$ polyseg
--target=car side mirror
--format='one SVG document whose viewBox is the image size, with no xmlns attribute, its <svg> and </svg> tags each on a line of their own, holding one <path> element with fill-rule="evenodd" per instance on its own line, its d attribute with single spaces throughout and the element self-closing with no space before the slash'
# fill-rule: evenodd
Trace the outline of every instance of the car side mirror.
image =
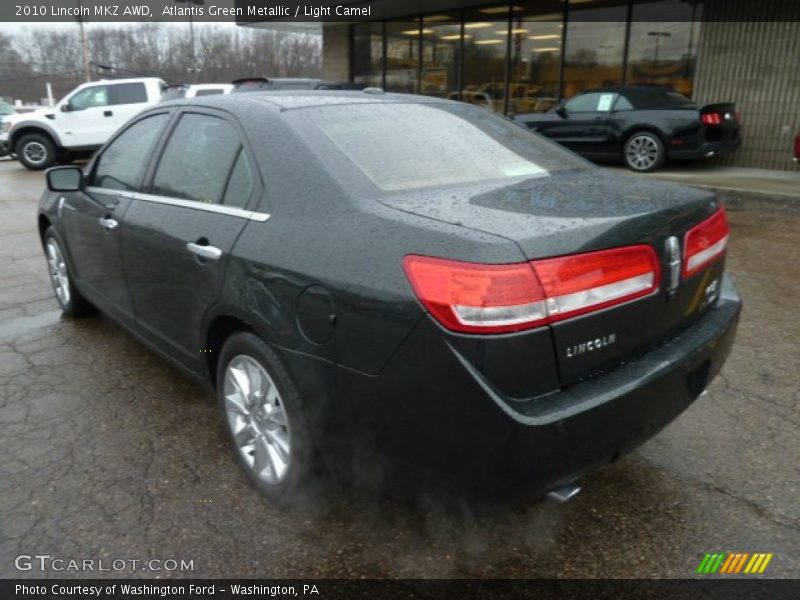
<svg viewBox="0 0 800 600">
<path fill-rule="evenodd" d="M 61 112 L 69 112 L 72 110 L 71 106 L 69 102 L 65 102 L 67 103 L 62 104 L 60 108 Z"/>
<path fill-rule="evenodd" d="M 563 105 L 558 105 L 560 106 L 556 107 L 555 111 L 561 118 L 565 118 L 565 120 L 568 116 L 568 113 Z"/>
<path fill-rule="evenodd" d="M 54 192 L 73 192 L 82 190 L 84 187 L 84 174 L 82 168 L 75 166 L 61 166 L 51 168 L 46 171 L 46 177 L 48 189 Z"/>
</svg>

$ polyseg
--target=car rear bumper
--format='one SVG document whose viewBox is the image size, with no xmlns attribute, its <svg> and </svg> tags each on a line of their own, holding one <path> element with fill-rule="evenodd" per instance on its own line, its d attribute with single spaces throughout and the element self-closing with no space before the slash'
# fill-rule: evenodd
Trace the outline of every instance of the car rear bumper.
<svg viewBox="0 0 800 600">
<path fill-rule="evenodd" d="M 724 364 L 733 343 L 742 302 L 729 279 L 725 278 L 718 303 L 693 325 L 663 345 L 605 374 L 529 400 L 514 400 L 503 395 L 448 343 L 438 326 L 426 317 L 413 331 L 380 375 L 368 377 L 337 368 L 334 380 L 338 398 L 311 408 L 313 425 L 324 428 L 325 452 L 341 475 L 362 479 L 366 472 L 377 478 L 375 464 L 388 468 L 391 473 L 402 472 L 404 481 L 448 481 L 462 487 L 499 491 L 511 490 L 545 491 L 580 477 L 584 473 L 612 461 L 644 442 L 683 412 L 702 392 Z"/>
<path fill-rule="evenodd" d="M 706 158 L 711 158 L 734 151 L 741 144 L 741 138 L 738 137 L 731 140 L 708 142 L 704 143 L 697 147 L 686 149 L 669 148 L 668 153 L 669 159 L 692 160 Z"/>
</svg>

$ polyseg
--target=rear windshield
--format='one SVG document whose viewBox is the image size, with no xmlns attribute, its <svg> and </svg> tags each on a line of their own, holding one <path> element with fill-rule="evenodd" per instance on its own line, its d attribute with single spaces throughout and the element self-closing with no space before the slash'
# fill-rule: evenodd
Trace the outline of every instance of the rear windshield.
<svg viewBox="0 0 800 600">
<path fill-rule="evenodd" d="M 186 94 L 188 88 L 184 86 L 176 86 L 174 87 L 168 87 L 163 93 L 161 99 L 162 101 L 166 101 L 180 99 L 184 98 Z"/>
<path fill-rule="evenodd" d="M 196 96 L 199 97 L 224 94 L 224 89 L 218 88 L 211 88 L 207 89 L 201 89 L 196 91 Z"/>
<path fill-rule="evenodd" d="M 297 125 L 320 151 L 320 155 L 342 179 L 341 165 L 334 155 L 343 156 L 352 173 L 367 179 L 375 186 L 387 192 L 502 179 L 540 177 L 559 170 L 587 168 L 587 163 L 526 129 L 482 109 L 455 103 L 405 104 L 378 103 L 374 104 L 353 104 L 319 107 L 290 111 Z"/>
</svg>

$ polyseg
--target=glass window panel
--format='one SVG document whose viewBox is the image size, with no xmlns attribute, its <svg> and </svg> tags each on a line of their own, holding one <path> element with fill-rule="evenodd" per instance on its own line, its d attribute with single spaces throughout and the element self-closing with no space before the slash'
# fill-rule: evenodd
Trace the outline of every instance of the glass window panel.
<svg viewBox="0 0 800 600">
<path fill-rule="evenodd" d="M 508 22 L 509 7 L 505 6 L 465 11 L 464 36 L 464 83 L 461 96 L 462 101 L 477 105 L 498 112 L 504 112 L 506 85 L 505 85 L 509 20 Z"/>
<path fill-rule="evenodd" d="M 421 94 L 458 99 L 458 83 L 460 67 L 460 50 L 461 22 L 451 16 L 442 14 L 423 19 L 422 48 Z"/>
<path fill-rule="evenodd" d="M 133 124 L 110 143 L 102 152 L 96 163 L 91 181 L 92 186 L 110 189 L 130 191 L 138 191 L 138 187 L 145 164 L 150 155 L 151 151 L 168 120 L 169 114 L 158 114 L 141 120 Z"/>
<path fill-rule="evenodd" d="M 383 49 L 382 23 L 360 23 L 353 26 L 353 82 L 370 87 L 382 87 Z"/>
<path fill-rule="evenodd" d="M 509 114 L 519 114 L 543 112 L 551 108 L 557 103 L 560 78 L 560 67 L 562 52 L 563 16 L 563 3 L 558 0 L 537 0 L 523 3 L 514 7 L 520 10 L 512 10 Z"/>
<path fill-rule="evenodd" d="M 389 192 L 435 186 L 503 179 L 541 177 L 560 170 L 587 168 L 583 161 L 510 121 L 480 109 L 455 103 L 407 104 L 352 104 L 344 110 L 339 106 L 327 106 L 298 111 L 292 116 L 305 131 L 314 147 L 323 148 L 322 157 L 348 186 L 357 186 L 366 179 L 379 189 Z"/>
<path fill-rule="evenodd" d="M 607 85 L 621 84 L 623 80 L 623 62 L 628 4 L 626 0 L 586 0 L 579 3 L 572 2 L 568 11 L 566 40 L 564 53 L 565 59 L 563 89 L 563 97 L 569 98 L 581 91 Z"/>
<path fill-rule="evenodd" d="M 146 88 L 144 83 L 128 83 L 124 84 L 116 84 L 111 86 L 112 96 L 112 100 L 111 104 L 118 105 L 125 104 L 146 103 L 148 99 Z"/>
<path fill-rule="evenodd" d="M 252 194 L 254 185 L 249 163 L 243 151 L 240 152 L 230 176 L 223 200 L 223 205 L 241 208 L 245 208 Z"/>
<path fill-rule="evenodd" d="M 419 20 L 400 22 L 386 22 L 386 91 L 409 93 L 417 93 L 419 88 L 418 83 L 420 40 L 419 28 L 420 24 Z"/>
<path fill-rule="evenodd" d="M 174 130 L 161 158 L 153 182 L 153 194 L 206 203 L 220 203 L 234 163 L 240 152 L 241 144 L 238 134 L 232 125 L 222 119 L 200 114 L 184 114 Z"/>
<path fill-rule="evenodd" d="M 663 0 L 652 2 L 639 2 L 633 6 L 627 69 L 627 84 L 661 84 L 689 97 L 692 95 L 696 58 L 696 52 L 700 27 L 699 22 L 702 5 L 691 6 L 679 0 Z"/>
</svg>

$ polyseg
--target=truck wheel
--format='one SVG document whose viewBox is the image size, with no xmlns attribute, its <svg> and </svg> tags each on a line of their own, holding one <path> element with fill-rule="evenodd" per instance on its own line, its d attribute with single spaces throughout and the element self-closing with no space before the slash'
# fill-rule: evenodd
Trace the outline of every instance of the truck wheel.
<svg viewBox="0 0 800 600">
<path fill-rule="evenodd" d="M 31 134 L 23 137 L 19 140 L 15 146 L 15 152 L 20 162 L 27 168 L 34 171 L 43 170 L 48 168 L 55 164 L 56 158 L 56 153 L 54 145 L 48 136 L 40 134 Z"/>
<path fill-rule="evenodd" d="M 642 172 L 651 172 L 657 170 L 665 164 L 666 160 L 666 154 L 664 145 L 659 136 L 654 133 L 646 131 L 640 131 L 631 135 L 625 143 L 623 153 L 623 159 L 626 166 L 633 171 Z"/>
</svg>

